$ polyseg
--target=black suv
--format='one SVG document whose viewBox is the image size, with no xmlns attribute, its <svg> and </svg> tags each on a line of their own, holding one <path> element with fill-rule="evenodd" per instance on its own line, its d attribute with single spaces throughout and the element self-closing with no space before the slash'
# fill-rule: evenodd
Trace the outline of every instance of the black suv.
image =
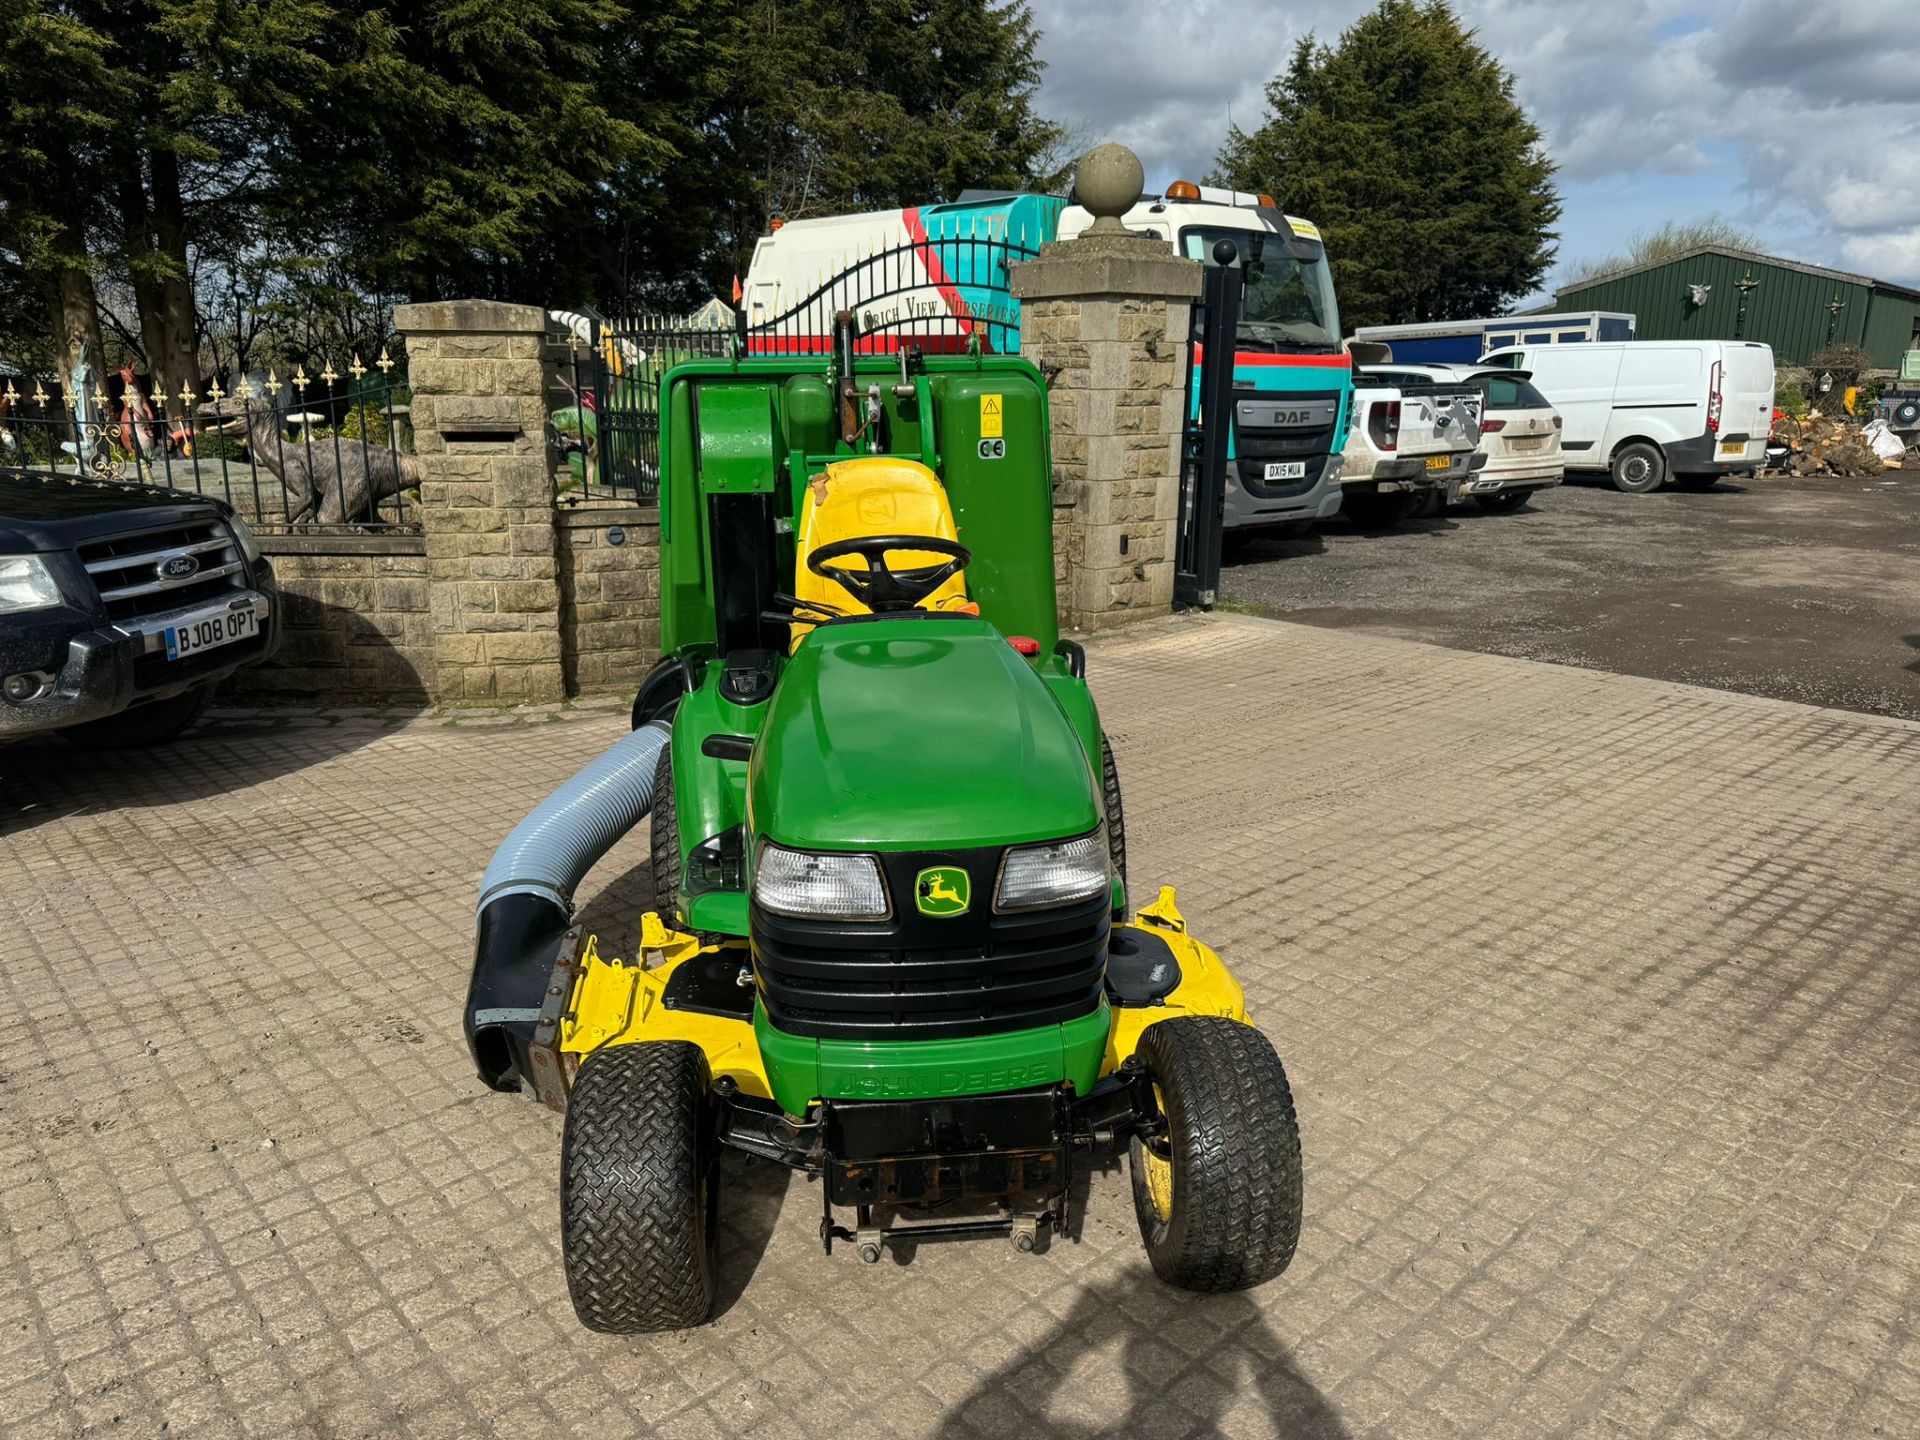
<svg viewBox="0 0 1920 1440">
<path fill-rule="evenodd" d="M 58 475 L 0 470 L 0 740 L 57 729 L 75 742 L 116 748 L 150 745 L 172 739 L 200 717 L 220 679 L 271 654 L 279 643 L 279 599 L 272 570 L 245 526 L 224 503 L 181 491 Z"/>
</svg>

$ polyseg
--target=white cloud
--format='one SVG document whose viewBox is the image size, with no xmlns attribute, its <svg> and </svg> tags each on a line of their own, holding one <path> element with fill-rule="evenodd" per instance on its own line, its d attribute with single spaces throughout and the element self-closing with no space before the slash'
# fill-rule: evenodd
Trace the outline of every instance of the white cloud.
<svg viewBox="0 0 1920 1440">
<path fill-rule="evenodd" d="M 1871 232 L 1920 225 L 1920 131 L 1909 129 L 1905 143 L 1896 142 L 1852 156 L 1844 168 L 1832 177 L 1822 197 L 1827 216 L 1836 228 L 1858 232 Z"/>
<path fill-rule="evenodd" d="M 1920 220 L 1920 16 L 1911 0 L 1853 0 L 1840 10 L 1808 8 L 1803 0 L 1456 0 L 1461 16 L 1515 77 L 1516 93 L 1542 129 L 1571 202 L 1561 250 L 1564 260 L 1607 253 L 1649 223 L 1722 210 L 1795 259 L 1857 267 L 1892 280 L 1920 283 L 1913 233 Z M 1308 29 L 1329 41 L 1369 7 L 1367 0 L 1322 0 L 1281 8 L 1248 0 L 1034 0 L 1049 69 L 1041 104 L 1051 113 L 1086 124 L 1092 137 L 1132 143 L 1156 180 L 1204 172 L 1224 137 L 1228 112 L 1245 127 L 1258 122 L 1266 84 Z M 1637 204 L 1600 203 L 1595 197 L 1633 195 L 1654 197 Z"/>
<path fill-rule="evenodd" d="M 1850 267 L 1880 278 L 1893 279 L 1904 276 L 1920 281 L 1920 225 L 1907 230 L 1850 237 L 1843 243 L 1842 250 Z"/>
</svg>

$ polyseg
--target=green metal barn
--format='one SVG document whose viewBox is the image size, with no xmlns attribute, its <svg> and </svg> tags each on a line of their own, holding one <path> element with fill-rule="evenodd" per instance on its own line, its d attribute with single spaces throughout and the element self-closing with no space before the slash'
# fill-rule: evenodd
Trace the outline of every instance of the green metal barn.
<svg viewBox="0 0 1920 1440">
<path fill-rule="evenodd" d="M 1811 354 L 1829 342 L 1850 341 L 1866 347 L 1876 368 L 1898 369 L 1904 351 L 1920 348 L 1920 290 L 1867 277 L 1730 247 L 1704 246 L 1671 258 L 1639 265 L 1595 280 L 1578 282 L 1557 290 L 1554 311 L 1625 311 L 1637 316 L 1637 339 L 1743 339 L 1768 343 L 1780 364 L 1805 364 Z"/>
</svg>

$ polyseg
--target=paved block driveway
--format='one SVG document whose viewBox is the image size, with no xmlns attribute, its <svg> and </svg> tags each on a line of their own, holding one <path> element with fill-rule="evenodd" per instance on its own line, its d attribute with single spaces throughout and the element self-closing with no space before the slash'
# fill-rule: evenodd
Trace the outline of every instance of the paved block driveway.
<svg viewBox="0 0 1920 1440">
<path fill-rule="evenodd" d="M 165 757 L 96 759 L 46 744 L 1 752 L 7 833 L 0 854 L 0 1429 L 9 1435 L 838 1435 L 1739 1436 L 1914 1435 L 1920 1408 L 1920 1339 L 1916 1339 L 1920 726 L 1352 634 L 1222 618 L 1166 624 L 1093 645 L 1091 667 L 1126 780 L 1135 882 L 1176 881 L 1195 928 L 1229 954 L 1294 1075 L 1306 1145 L 1309 1216 L 1300 1256 L 1285 1277 L 1253 1294 L 1209 1299 L 1166 1291 L 1145 1273 L 1120 1172 L 1096 1177 L 1081 1243 L 1023 1259 L 1000 1243 L 926 1248 L 907 1266 L 818 1254 L 816 1190 L 763 1167 L 730 1165 L 722 1316 L 702 1331 L 662 1338 L 597 1338 L 574 1324 L 559 1269 L 554 1119 L 472 1081 L 458 1032 L 475 877 L 508 825 L 624 725 L 614 713 L 492 727 L 228 718 Z M 588 883 L 597 922 L 631 920 L 619 897 L 644 848 L 627 841 Z"/>
</svg>

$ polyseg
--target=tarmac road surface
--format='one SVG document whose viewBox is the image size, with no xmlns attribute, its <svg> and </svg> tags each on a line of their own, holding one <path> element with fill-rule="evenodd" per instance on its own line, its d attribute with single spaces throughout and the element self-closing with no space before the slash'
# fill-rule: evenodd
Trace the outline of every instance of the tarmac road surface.
<svg viewBox="0 0 1920 1440">
<path fill-rule="evenodd" d="M 1774 477 L 1726 482 L 1705 493 L 1622 494 L 1603 482 L 1577 480 L 1536 497 L 1530 509 L 1508 516 L 1489 515 L 1470 502 L 1452 508 L 1442 520 L 1409 522 L 1396 532 L 1362 533 L 1338 519 L 1302 541 L 1248 541 L 1230 549 L 1220 593 L 1230 604 L 1302 623 L 1421 639 L 1448 646 L 1695 684 L 1870 713 L 1920 718 L 1920 468 L 1865 479 Z"/>
</svg>

